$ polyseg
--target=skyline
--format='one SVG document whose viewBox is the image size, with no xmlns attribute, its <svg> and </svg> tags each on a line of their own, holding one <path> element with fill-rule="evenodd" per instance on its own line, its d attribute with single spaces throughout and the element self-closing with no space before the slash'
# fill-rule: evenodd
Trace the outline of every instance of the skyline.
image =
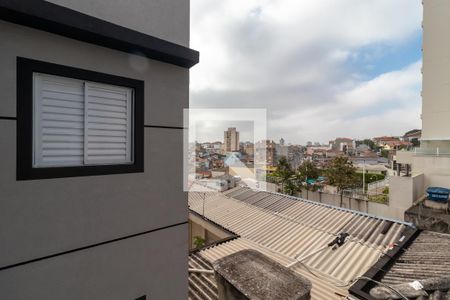
<svg viewBox="0 0 450 300">
<path fill-rule="evenodd" d="M 191 108 L 267 108 L 268 122 L 267 131 L 269 139 L 278 140 L 281 136 L 292 143 L 305 144 L 308 140 L 327 141 L 337 136 L 348 136 L 359 139 L 372 136 L 389 135 L 400 135 L 411 129 L 421 128 L 420 114 L 421 110 L 421 78 L 422 2 L 409 0 L 365 2 L 346 0 L 338 3 L 329 1 L 295 2 L 285 0 L 275 1 L 246 1 L 237 7 L 230 1 L 195 0 L 191 6 L 191 45 L 202 52 L 201 63 L 191 70 L 190 103 Z M 213 139 L 214 133 L 205 133 L 205 139 Z"/>
<path fill-rule="evenodd" d="M 240 135 L 239 142 L 253 142 L 253 135 L 251 130 L 253 129 L 252 122 L 248 121 L 222 121 L 212 120 L 210 121 L 196 121 L 196 128 L 197 133 L 196 138 L 196 142 L 201 143 L 205 143 L 224 142 L 223 132 L 232 127 L 236 128 Z M 281 138 L 285 139 L 285 144 L 300 145 L 306 145 L 308 141 L 314 143 L 318 142 L 322 145 L 328 145 L 329 141 L 334 140 L 337 138 L 350 138 L 354 140 L 372 139 L 376 137 L 389 136 L 399 137 L 406 133 L 406 131 L 400 134 L 388 135 L 367 136 L 362 138 L 357 138 L 350 136 L 336 136 L 326 141 L 314 139 L 307 140 L 303 143 L 295 143 L 288 140 L 283 136 L 268 139 L 278 143 Z M 212 139 L 206 139 L 207 136 Z M 412 128 L 411 130 L 420 128 Z M 240 129 L 244 127 L 244 130 Z"/>
</svg>

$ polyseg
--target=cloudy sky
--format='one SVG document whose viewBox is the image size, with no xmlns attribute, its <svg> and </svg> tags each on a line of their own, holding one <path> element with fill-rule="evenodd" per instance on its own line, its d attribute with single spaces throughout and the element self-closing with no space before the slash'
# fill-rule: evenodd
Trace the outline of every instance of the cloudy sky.
<svg viewBox="0 0 450 300">
<path fill-rule="evenodd" d="M 191 47 L 200 51 L 200 63 L 191 70 L 190 108 L 266 108 L 268 117 L 267 133 L 269 138 L 277 140 L 282 136 L 287 142 L 304 144 L 308 141 L 325 142 L 339 136 L 362 138 L 384 135 L 400 135 L 411 129 L 421 127 L 420 117 L 421 105 L 421 34 L 422 6 L 420 0 L 244 0 L 191 0 Z M 222 123 L 202 131 L 203 140 L 223 139 L 223 127 L 234 125 Z"/>
</svg>

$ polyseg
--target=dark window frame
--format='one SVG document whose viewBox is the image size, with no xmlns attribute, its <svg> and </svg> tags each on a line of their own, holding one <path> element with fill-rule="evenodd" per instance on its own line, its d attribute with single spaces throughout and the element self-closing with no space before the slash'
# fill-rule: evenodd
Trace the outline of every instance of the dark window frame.
<svg viewBox="0 0 450 300">
<path fill-rule="evenodd" d="M 16 176 L 17 180 L 22 180 L 56 178 L 86 176 L 144 172 L 144 81 L 82 69 L 51 63 L 21 57 L 17 57 L 17 131 L 16 135 L 17 143 L 17 154 L 16 163 L 17 167 Z M 134 89 L 134 115 L 133 124 L 134 128 L 133 143 L 133 164 L 101 165 L 78 166 L 62 167 L 33 167 L 33 73 L 37 73 L 47 74 L 126 87 Z"/>
</svg>

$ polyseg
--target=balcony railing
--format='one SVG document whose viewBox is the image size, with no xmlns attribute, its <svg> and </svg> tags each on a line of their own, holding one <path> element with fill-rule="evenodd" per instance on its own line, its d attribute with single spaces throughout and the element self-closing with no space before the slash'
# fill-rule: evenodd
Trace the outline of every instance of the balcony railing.
<svg viewBox="0 0 450 300">
<path fill-rule="evenodd" d="M 450 156 L 450 150 L 446 149 L 441 149 L 438 147 L 436 148 L 414 148 L 412 152 L 414 152 L 414 155 L 427 156 Z"/>
</svg>

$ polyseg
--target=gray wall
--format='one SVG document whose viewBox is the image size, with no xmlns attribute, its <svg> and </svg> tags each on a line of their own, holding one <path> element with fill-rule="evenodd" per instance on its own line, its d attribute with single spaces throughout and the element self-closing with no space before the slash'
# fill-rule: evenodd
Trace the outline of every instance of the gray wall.
<svg viewBox="0 0 450 300">
<path fill-rule="evenodd" d="M 406 189 L 401 189 L 398 191 L 402 196 L 400 201 L 393 200 L 395 196 L 392 196 L 392 187 L 391 192 L 390 200 L 388 204 L 384 204 L 368 201 L 356 199 L 344 196 L 343 199 L 342 207 L 382 217 L 395 219 L 402 221 L 404 220 L 404 213 L 412 204 L 408 197 L 412 193 L 412 188 L 409 184 L 408 186 L 411 191 L 410 194 L 406 193 L 407 189 L 403 186 Z M 340 194 L 333 194 L 323 193 L 308 191 L 309 192 L 303 191 L 298 195 L 304 199 L 340 207 Z M 405 177 L 397 177 L 400 178 L 407 178 Z"/>
<path fill-rule="evenodd" d="M 2 160 L 0 176 L 0 268 L 6 266 L 146 231 L 156 231 L 124 240 L 94 247 L 0 271 L 0 299 L 134 299 L 144 294 L 151 299 L 185 299 L 187 295 L 186 267 L 187 239 L 187 196 L 182 190 L 182 153 L 183 129 L 145 127 L 145 173 L 140 173 L 23 181 L 16 181 L 16 121 L 0 119 L 0 153 Z M 128 54 L 5 22 L 0 22 L 0 38 L 2 42 L 0 60 L 0 89 L 2 93 L 0 104 L 0 117 L 16 117 L 16 56 L 23 57 L 137 79 L 145 81 L 145 125 L 183 127 L 183 108 L 188 108 L 189 70 Z M 147 25 L 164 37 L 186 44 L 188 37 L 189 24 L 182 29 L 171 19 L 157 20 Z M 159 9 L 163 15 L 170 9 L 176 17 L 181 12 L 181 23 L 188 21 L 188 1 L 162 1 L 140 1 L 141 5 L 151 2 L 156 12 L 147 17 L 155 17 Z M 90 11 L 88 1 L 70 1 Z M 113 6 L 124 5 L 132 1 L 116 1 Z M 133 4 L 133 11 L 140 6 Z"/>
<path fill-rule="evenodd" d="M 183 126 L 183 108 L 187 108 L 189 103 L 189 70 L 180 67 L 151 60 L 138 56 L 82 42 L 5 22 L 0 21 L 1 54 L 0 59 L 0 75 L 2 79 L 2 101 L 0 101 L 0 116 L 16 117 L 16 57 L 20 56 L 59 64 L 137 79 L 145 80 L 145 125 Z"/>
<path fill-rule="evenodd" d="M 67 300 L 133 300 L 146 294 L 148 300 L 152 299 L 187 299 L 187 292 L 179 287 L 187 287 L 187 256 L 184 250 L 182 256 L 179 249 L 187 249 L 187 243 L 186 234 L 188 225 L 185 225 L 162 231 L 158 231 L 144 236 L 109 244 L 83 251 L 79 251 L 0 272 L 0 299 L 46 300 L 50 299 Z"/>
<path fill-rule="evenodd" d="M 47 0 L 47 1 L 76 10 L 89 15 L 138 31 L 182 45 L 189 46 L 189 7 L 190 1 L 186 0 Z"/>
</svg>

